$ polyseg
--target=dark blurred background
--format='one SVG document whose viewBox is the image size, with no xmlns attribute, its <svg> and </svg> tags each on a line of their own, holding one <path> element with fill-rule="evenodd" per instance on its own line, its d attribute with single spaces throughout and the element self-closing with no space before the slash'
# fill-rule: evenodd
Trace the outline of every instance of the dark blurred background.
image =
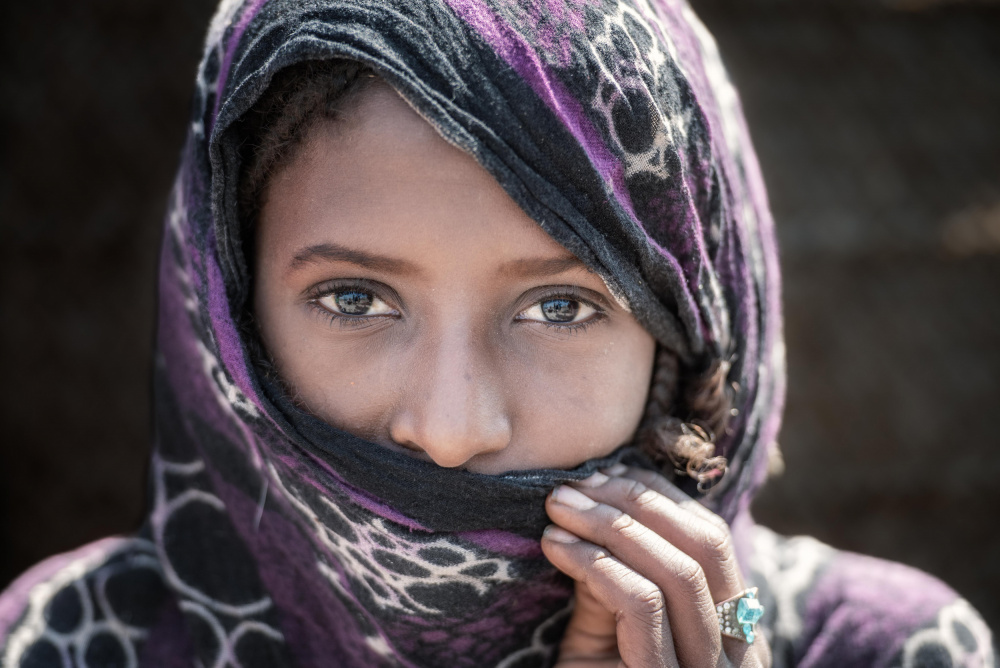
<svg viewBox="0 0 1000 668">
<path fill-rule="evenodd" d="M 1000 410 L 1000 2 L 947 2 L 928 0 L 692 0 L 718 41 L 743 99 L 772 199 L 782 249 L 789 370 L 788 411 L 781 440 L 787 471 L 771 482 L 754 507 L 758 518 L 783 533 L 811 533 L 833 545 L 908 563 L 942 577 L 975 605 L 994 629 L 1000 629 L 1000 438 L 995 422 Z M 154 311 L 154 282 L 160 222 L 182 139 L 200 44 L 214 4 L 209 0 L 87 0 L 33 0 L 0 7 L 0 133 L 0 380 L 0 587 L 44 556 L 135 527 L 141 514 L 149 432 L 149 377 Z"/>
</svg>

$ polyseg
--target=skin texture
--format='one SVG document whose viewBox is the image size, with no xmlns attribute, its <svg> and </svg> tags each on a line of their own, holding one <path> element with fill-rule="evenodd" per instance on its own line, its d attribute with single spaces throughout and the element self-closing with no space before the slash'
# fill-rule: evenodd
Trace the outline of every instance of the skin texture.
<svg viewBox="0 0 1000 668">
<path fill-rule="evenodd" d="M 284 382 L 304 408 L 331 424 L 389 448 L 400 449 L 443 466 L 491 474 L 532 468 L 570 468 L 630 441 L 642 417 L 653 368 L 655 341 L 612 297 L 602 280 L 541 230 L 470 156 L 448 144 L 388 86 L 377 84 L 360 94 L 337 121 L 318 121 L 288 163 L 271 177 L 265 194 L 256 239 L 254 310 L 263 340 Z M 770 664 L 767 646 L 720 639 L 713 604 L 743 591 L 726 524 L 655 473 L 620 468 L 550 494 L 546 508 L 553 522 L 541 544 L 549 560 L 577 582 L 577 606 L 562 645 L 560 666 L 765 666 Z"/>
<path fill-rule="evenodd" d="M 771 653 L 765 638 L 760 634 L 753 645 L 720 635 L 714 604 L 740 595 L 746 588 L 735 556 L 728 524 L 655 472 L 618 465 L 572 486 L 559 486 L 549 497 L 545 508 L 554 523 L 547 528 L 542 541 L 543 551 L 553 564 L 576 581 L 576 605 L 561 646 L 559 668 L 671 667 L 682 666 L 727 667 L 770 667 Z"/>
<path fill-rule="evenodd" d="M 651 378 L 655 342 L 630 314 L 617 305 L 601 280 L 528 218 L 492 177 L 467 154 L 449 145 L 388 86 L 378 85 L 362 94 L 341 121 L 318 121 L 293 159 L 268 184 L 258 229 L 255 310 L 265 344 L 283 378 L 306 408 L 331 424 L 391 448 L 402 448 L 440 465 L 493 474 L 519 469 L 572 467 L 629 442 L 640 420 Z M 336 318 L 335 294 L 324 297 L 323 290 L 352 288 L 383 300 L 367 316 Z M 543 321 L 538 301 L 564 295 L 578 303 L 578 323 L 559 324 Z"/>
</svg>

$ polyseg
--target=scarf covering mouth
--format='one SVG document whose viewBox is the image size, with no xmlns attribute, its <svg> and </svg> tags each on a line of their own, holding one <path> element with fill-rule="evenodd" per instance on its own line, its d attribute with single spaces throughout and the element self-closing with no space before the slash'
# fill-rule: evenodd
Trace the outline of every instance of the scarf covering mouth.
<svg viewBox="0 0 1000 668">
<path fill-rule="evenodd" d="M 155 435 L 148 519 L 137 536 L 98 543 L 67 557 L 47 586 L 59 595 L 24 594 L 24 613 L 12 620 L 0 609 L 0 665 L 36 665 L 275 666 L 542 666 L 551 664 L 566 619 L 573 584 L 546 561 L 537 542 L 546 523 L 544 497 L 555 486 L 631 455 L 627 449 L 569 471 L 529 471 L 490 476 L 440 468 L 345 434 L 299 411 L 255 369 L 236 322 L 248 299 L 249 281 L 236 212 L 240 150 L 236 124 L 283 67 L 307 60 L 350 58 L 370 65 L 452 144 L 474 156 L 543 229 L 602 276 L 613 293 L 657 340 L 692 369 L 730 360 L 729 380 L 738 387 L 730 429 L 716 443 L 730 470 L 702 502 L 731 522 L 743 513 L 765 476 L 767 456 L 780 422 L 784 375 L 776 247 L 765 191 L 738 102 L 711 37 L 685 2 L 673 0 L 224 0 L 212 21 L 198 74 L 191 124 L 167 214 L 160 266 L 158 349 L 155 366 Z"/>
</svg>

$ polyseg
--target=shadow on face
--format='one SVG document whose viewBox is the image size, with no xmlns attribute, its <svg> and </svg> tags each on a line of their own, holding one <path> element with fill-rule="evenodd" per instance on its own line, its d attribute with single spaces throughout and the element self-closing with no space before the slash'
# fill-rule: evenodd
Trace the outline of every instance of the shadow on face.
<svg viewBox="0 0 1000 668">
<path fill-rule="evenodd" d="M 448 144 L 387 85 L 378 83 L 362 93 L 341 119 L 317 121 L 291 160 L 272 177 L 266 189 L 257 228 L 254 308 L 264 342 L 281 376 L 305 409 L 335 426 L 385 446 L 404 450 L 443 466 L 488 473 L 535 468 L 567 468 L 609 452 L 632 438 L 643 413 L 656 350 L 653 338 L 612 297 L 602 279 L 546 234 L 472 157 Z"/>
</svg>

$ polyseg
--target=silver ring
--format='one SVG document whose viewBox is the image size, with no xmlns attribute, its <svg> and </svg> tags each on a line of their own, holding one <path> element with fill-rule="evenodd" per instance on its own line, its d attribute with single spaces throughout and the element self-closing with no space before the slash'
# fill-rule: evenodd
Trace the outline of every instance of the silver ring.
<svg viewBox="0 0 1000 668">
<path fill-rule="evenodd" d="M 745 590 L 736 596 L 716 604 L 716 609 L 721 635 L 752 644 L 756 637 L 756 624 L 764 614 L 764 608 L 757 598 L 757 588 L 753 587 Z"/>
</svg>

